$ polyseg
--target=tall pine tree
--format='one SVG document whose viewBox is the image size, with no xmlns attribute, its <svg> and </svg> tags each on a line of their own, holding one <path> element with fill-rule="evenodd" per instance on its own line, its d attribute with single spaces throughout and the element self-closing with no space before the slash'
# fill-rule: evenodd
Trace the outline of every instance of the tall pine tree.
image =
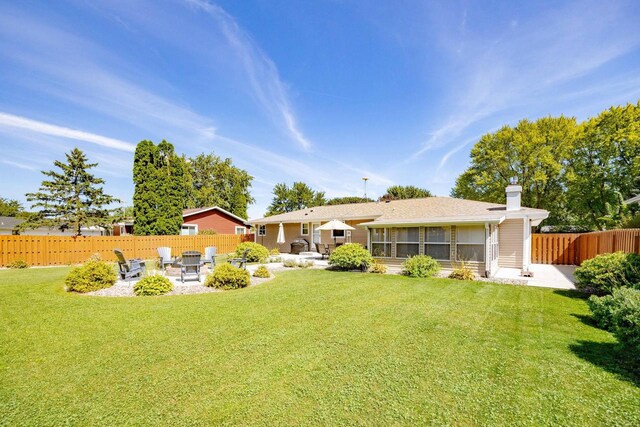
<svg viewBox="0 0 640 427">
<path fill-rule="evenodd" d="M 119 200 L 104 193 L 101 185 L 105 181 L 90 174 L 88 170 L 95 167 L 98 163 L 89 163 L 85 154 L 76 147 L 70 153 L 66 155 L 67 163 L 57 160 L 53 163 L 60 171 L 42 171 L 44 175 L 50 178 L 43 181 L 38 192 L 34 193 L 27 193 L 27 200 L 33 203 L 31 208 L 39 208 L 38 212 L 22 224 L 20 228 L 51 227 L 57 227 L 61 230 L 71 229 L 77 236 L 81 235 L 81 227 L 92 226 L 108 226 L 110 221 L 109 215 L 110 211 L 106 208 L 109 204 L 119 202 Z"/>
<path fill-rule="evenodd" d="M 175 154 L 173 145 L 163 140 L 158 146 L 147 140 L 143 140 L 137 145 L 134 160 L 133 174 L 134 182 L 134 235 L 174 235 L 179 234 L 182 221 L 182 210 L 185 205 L 186 198 L 185 177 L 185 163 L 183 159 Z"/>
</svg>

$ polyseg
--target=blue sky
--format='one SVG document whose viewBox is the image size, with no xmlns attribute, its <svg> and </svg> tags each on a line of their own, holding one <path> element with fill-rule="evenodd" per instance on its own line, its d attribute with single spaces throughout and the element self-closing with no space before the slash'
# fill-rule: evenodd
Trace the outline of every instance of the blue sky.
<svg viewBox="0 0 640 427">
<path fill-rule="evenodd" d="M 133 190 L 131 175 L 134 144 L 143 139 L 171 141 L 180 153 L 212 152 L 229 158 L 255 176 L 253 192 L 257 202 L 248 209 L 251 217 L 261 216 L 269 203 L 274 183 L 301 180 L 331 196 L 363 195 L 363 176 L 369 177 L 369 196 L 380 196 L 390 184 L 410 184 L 428 188 L 437 195 L 448 195 L 456 177 L 468 166 L 469 150 L 481 135 L 521 119 L 563 114 L 583 119 L 613 105 L 636 102 L 640 96 L 640 2 L 385 1 L 233 1 L 175 0 L 99 1 L 0 2 L 0 196 L 25 201 L 24 193 L 36 190 L 42 178 L 40 173 L 76 145 L 99 163 L 96 174 L 106 179 L 106 191 L 130 204 Z"/>
</svg>

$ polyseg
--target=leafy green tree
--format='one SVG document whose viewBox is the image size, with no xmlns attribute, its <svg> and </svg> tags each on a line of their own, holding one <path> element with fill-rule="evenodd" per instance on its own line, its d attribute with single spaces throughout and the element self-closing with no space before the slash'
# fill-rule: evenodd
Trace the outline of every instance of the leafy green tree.
<svg viewBox="0 0 640 427">
<path fill-rule="evenodd" d="M 339 197 L 333 198 L 327 201 L 325 205 L 332 205 L 351 204 L 362 203 L 373 202 L 374 200 L 369 198 L 354 196 L 348 196 L 344 197 Z"/>
<path fill-rule="evenodd" d="M 13 217 L 18 217 L 23 211 L 22 206 L 17 200 L 7 199 L 0 197 L 0 216 Z"/>
<path fill-rule="evenodd" d="M 284 183 L 276 184 L 273 191 L 274 196 L 265 216 L 269 216 L 284 213 L 316 206 L 326 205 L 325 192 L 317 192 L 312 189 L 306 184 L 302 182 L 294 182 L 291 188 Z"/>
<path fill-rule="evenodd" d="M 188 161 L 189 180 L 191 184 L 191 190 L 188 194 L 187 207 L 192 208 L 214 206 L 218 206 L 242 218 L 248 218 L 247 206 L 255 201 L 249 192 L 253 178 L 244 170 L 236 167 L 229 158 L 223 159 L 213 154 L 207 154 L 203 153 Z"/>
<path fill-rule="evenodd" d="M 568 203 L 577 223 L 592 229 L 613 228 L 629 221 L 630 208 L 622 202 L 635 193 L 636 179 L 640 174 L 640 101 L 637 105 L 629 104 L 604 111 L 600 115 L 585 122 L 580 135 L 571 153 L 567 176 L 567 193 Z"/>
<path fill-rule="evenodd" d="M 139 235 L 174 235 L 179 234 L 182 221 L 182 211 L 186 203 L 186 192 L 185 159 L 175 154 L 173 145 L 163 140 L 157 147 L 153 142 L 144 140 L 137 145 L 134 157 L 133 177 L 134 181 L 134 234 Z"/>
<path fill-rule="evenodd" d="M 88 162 L 87 156 L 80 150 L 75 147 L 66 157 L 67 163 L 57 160 L 53 163 L 60 171 L 42 171 L 44 175 L 49 178 L 42 181 L 39 191 L 35 193 L 27 193 L 27 201 L 34 202 L 31 207 L 40 209 L 36 215 L 32 216 L 22 224 L 20 228 L 34 228 L 42 226 L 51 227 L 57 227 L 61 230 L 72 229 L 75 235 L 81 235 L 81 228 L 87 226 L 108 226 L 110 222 L 110 211 L 105 207 L 110 204 L 119 202 L 119 200 L 104 193 L 102 185 L 105 181 L 87 172 L 98 164 Z"/>
<path fill-rule="evenodd" d="M 413 199 L 418 198 L 433 197 L 432 193 L 428 190 L 410 185 L 408 186 L 394 185 L 387 188 L 386 193 L 380 198 L 383 200 L 390 200 Z"/>
<path fill-rule="evenodd" d="M 471 165 L 457 180 L 451 193 L 453 197 L 486 201 L 496 203 L 505 203 L 505 189 L 513 176 L 523 188 L 522 199 L 523 206 L 546 209 L 552 213 L 547 223 L 553 224 L 566 222 L 567 216 L 564 184 L 566 171 L 565 166 L 573 149 L 579 128 L 574 118 L 561 117 L 544 117 L 535 121 L 522 120 L 515 127 L 505 126 L 496 132 L 483 135 L 471 150 Z"/>
</svg>

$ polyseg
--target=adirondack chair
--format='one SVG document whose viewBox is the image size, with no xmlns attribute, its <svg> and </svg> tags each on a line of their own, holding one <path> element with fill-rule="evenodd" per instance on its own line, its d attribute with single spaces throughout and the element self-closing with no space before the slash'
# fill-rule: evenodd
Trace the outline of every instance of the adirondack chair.
<svg viewBox="0 0 640 427">
<path fill-rule="evenodd" d="M 118 264 L 120 277 L 124 280 L 128 280 L 131 278 L 138 276 L 142 276 L 145 269 L 145 265 L 143 260 L 137 259 L 131 259 L 127 261 L 123 253 L 120 249 L 114 249 Z"/>
<path fill-rule="evenodd" d="M 216 260 L 215 260 L 217 252 L 217 248 L 215 247 L 206 247 L 205 250 L 205 254 L 203 262 L 205 264 L 210 264 L 212 269 L 216 264 Z"/>
<path fill-rule="evenodd" d="M 331 252 L 329 247 L 330 246 L 326 244 L 316 243 L 317 251 L 322 257 L 323 260 L 326 256 L 327 258 L 330 256 Z"/>
<path fill-rule="evenodd" d="M 182 253 L 180 264 L 181 270 L 181 282 L 185 282 L 185 276 L 192 275 L 196 275 L 198 282 L 200 281 L 201 257 L 201 253 L 196 251 L 188 251 Z"/>
<path fill-rule="evenodd" d="M 244 252 L 242 257 L 238 258 L 233 258 L 229 259 L 229 263 L 233 266 L 234 266 L 245 269 L 246 271 L 246 267 L 247 257 L 250 249 L 246 249 Z"/>
<path fill-rule="evenodd" d="M 176 258 L 171 256 L 171 248 L 169 247 L 158 247 L 157 250 L 159 257 L 159 264 L 162 269 L 164 269 L 166 265 L 171 265 L 175 263 L 176 262 Z"/>
</svg>

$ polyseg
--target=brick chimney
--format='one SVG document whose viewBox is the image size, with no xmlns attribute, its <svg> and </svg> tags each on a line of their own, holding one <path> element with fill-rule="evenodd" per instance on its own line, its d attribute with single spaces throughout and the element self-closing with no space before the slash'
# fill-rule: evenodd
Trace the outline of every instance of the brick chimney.
<svg viewBox="0 0 640 427">
<path fill-rule="evenodd" d="M 521 199 L 522 187 L 519 185 L 517 185 L 517 178 L 513 177 L 509 186 L 506 187 L 506 211 L 515 211 L 521 209 Z"/>
</svg>

